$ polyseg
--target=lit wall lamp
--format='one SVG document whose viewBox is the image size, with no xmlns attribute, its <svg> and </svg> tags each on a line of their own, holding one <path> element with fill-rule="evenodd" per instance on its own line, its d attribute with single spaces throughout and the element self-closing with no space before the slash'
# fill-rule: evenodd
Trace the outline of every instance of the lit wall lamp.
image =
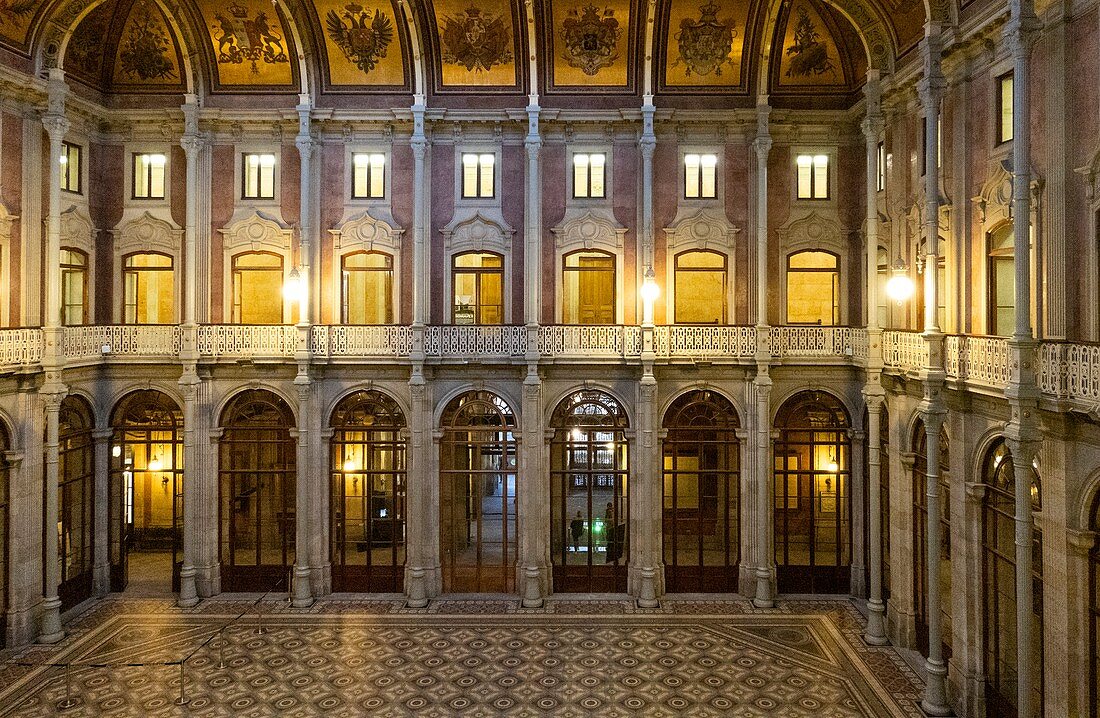
<svg viewBox="0 0 1100 718">
<path fill-rule="evenodd" d="M 892 275 L 886 284 L 885 289 L 887 296 L 899 305 L 910 299 L 915 294 L 915 285 L 912 279 L 908 274 L 908 267 L 899 259 L 892 269 Z"/>
<path fill-rule="evenodd" d="M 343 471 L 347 474 L 352 474 L 353 489 L 357 489 L 359 478 L 357 474 L 358 468 L 353 458 L 347 458 L 343 464 Z"/>
<path fill-rule="evenodd" d="M 641 290 L 641 294 L 643 301 L 643 323 L 648 324 L 653 324 L 653 312 L 654 304 L 658 298 L 660 293 L 660 289 L 655 280 L 655 273 L 652 266 L 648 266 L 644 275 Z"/>
<path fill-rule="evenodd" d="M 288 275 L 283 289 L 285 298 L 289 301 L 299 303 L 303 301 L 304 297 L 304 288 L 299 270 L 296 268 L 292 268 Z"/>
</svg>

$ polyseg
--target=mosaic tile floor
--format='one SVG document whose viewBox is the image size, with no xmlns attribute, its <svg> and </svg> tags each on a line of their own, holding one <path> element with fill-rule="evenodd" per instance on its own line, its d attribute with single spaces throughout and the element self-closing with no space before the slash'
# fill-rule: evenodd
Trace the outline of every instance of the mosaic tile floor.
<svg viewBox="0 0 1100 718">
<path fill-rule="evenodd" d="M 211 599 L 184 611 L 163 600 L 113 599 L 100 602 L 69 624 L 67 637 L 59 646 L 36 646 L 0 653 L 0 716 L 461 716 L 746 716 L 875 716 L 918 716 L 919 681 L 893 649 L 866 647 L 859 636 L 863 618 L 848 601 L 784 601 L 777 609 L 761 611 L 742 601 L 665 601 L 659 609 L 644 610 L 625 600 L 555 600 L 542 609 L 528 610 L 508 599 L 477 601 L 440 600 L 421 610 L 405 609 L 400 601 L 324 599 L 309 609 L 290 609 L 285 602 L 264 602 L 261 620 L 246 600 Z M 184 657 L 182 706 L 180 664 Z"/>
</svg>

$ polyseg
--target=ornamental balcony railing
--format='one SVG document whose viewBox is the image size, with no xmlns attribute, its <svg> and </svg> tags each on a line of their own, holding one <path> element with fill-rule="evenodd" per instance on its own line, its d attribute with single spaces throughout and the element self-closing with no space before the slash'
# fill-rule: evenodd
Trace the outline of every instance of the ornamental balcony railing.
<svg viewBox="0 0 1100 718">
<path fill-rule="evenodd" d="M 0 366 L 7 368 L 13 368 L 21 366 L 32 366 L 41 362 L 44 349 L 44 338 L 42 330 L 37 328 L 24 328 L 18 329 L 0 330 Z"/>
<path fill-rule="evenodd" d="M 181 328 L 175 325 L 91 325 L 63 327 L 62 333 L 62 352 L 68 360 L 91 359 L 109 355 L 139 357 L 149 357 L 178 355 L 181 349 Z"/>
<path fill-rule="evenodd" d="M 688 360 L 739 359 L 753 358 L 756 351 L 756 328 L 751 326 L 718 326 L 704 325 L 696 326 L 671 325 L 654 327 L 654 351 L 658 358 L 665 359 L 679 358 Z"/>
<path fill-rule="evenodd" d="M 854 357 L 858 352 L 866 356 L 867 335 L 865 329 L 845 327 L 822 327 L 783 326 L 772 328 L 772 354 L 778 357 Z"/>
<path fill-rule="evenodd" d="M 527 330 L 525 326 L 507 325 L 480 326 L 442 325 L 425 327 L 424 342 L 424 354 L 429 357 L 461 359 L 478 358 L 520 358 L 525 355 L 527 347 Z"/>
<path fill-rule="evenodd" d="M 538 344 L 539 354 L 547 358 L 598 359 L 621 358 L 635 358 L 640 357 L 642 346 L 642 335 L 641 328 L 637 326 L 609 325 L 553 325 L 539 327 Z"/>
<path fill-rule="evenodd" d="M 413 339 L 412 328 L 408 326 L 383 325 L 379 326 L 343 325 L 325 326 L 321 325 L 311 327 L 310 343 L 311 351 L 316 357 L 322 358 L 407 357 L 411 352 Z"/>
<path fill-rule="evenodd" d="M 199 356 L 213 358 L 252 358 L 269 359 L 293 357 L 297 348 L 298 330 L 294 325 L 202 325 L 198 327 L 197 345 Z"/>
</svg>

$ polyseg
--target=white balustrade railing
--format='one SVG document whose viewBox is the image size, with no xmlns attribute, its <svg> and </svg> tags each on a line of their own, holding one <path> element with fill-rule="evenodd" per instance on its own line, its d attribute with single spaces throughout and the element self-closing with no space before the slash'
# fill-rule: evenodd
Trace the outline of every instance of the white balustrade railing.
<svg viewBox="0 0 1100 718">
<path fill-rule="evenodd" d="M 560 357 L 581 358 L 640 357 L 642 340 L 641 328 L 636 326 L 606 325 L 554 325 L 539 327 L 538 350 L 541 355 L 548 358 Z"/>
<path fill-rule="evenodd" d="M 1059 398 L 1075 400 L 1094 406 L 1100 403 L 1100 344 L 1077 344 L 1046 342 L 1039 346 L 1039 363 L 1037 379 L 1040 390 L 1044 393 Z"/>
<path fill-rule="evenodd" d="M 314 355 L 324 357 L 407 357 L 412 349 L 412 327 L 399 325 L 369 326 L 319 325 L 311 327 L 311 350 Z"/>
<path fill-rule="evenodd" d="M 1009 380 L 1009 355 L 1007 338 L 959 336 L 958 367 L 958 375 L 947 374 L 968 382 L 1001 387 L 1005 386 Z"/>
<path fill-rule="evenodd" d="M 181 346 L 181 328 L 174 325 L 94 325 L 63 327 L 62 352 L 65 357 L 70 359 L 96 357 L 111 355 L 130 356 L 171 356 L 179 354 Z"/>
<path fill-rule="evenodd" d="M 198 328 L 198 350 L 200 355 L 212 357 L 258 357 L 265 358 L 294 357 L 297 345 L 297 327 L 290 325 L 203 325 Z"/>
<path fill-rule="evenodd" d="M 866 344 L 866 330 L 846 327 L 801 327 L 783 326 L 773 328 L 772 340 L 773 354 L 780 357 L 833 356 L 852 356 L 855 351 L 855 345 L 859 340 Z"/>
<path fill-rule="evenodd" d="M 663 358 L 681 357 L 686 358 L 750 358 L 755 355 L 756 345 L 756 329 L 750 326 L 696 326 L 675 325 L 654 327 L 654 351 L 657 356 Z"/>
<path fill-rule="evenodd" d="M 42 330 L 38 328 L 0 330 L 0 366 L 35 364 L 41 361 L 44 348 L 44 338 Z"/>
<path fill-rule="evenodd" d="M 424 347 L 426 356 L 456 358 L 501 357 L 522 357 L 526 354 L 527 336 L 526 326 L 499 325 L 495 326 L 447 326 L 430 326 L 425 328 Z"/>
<path fill-rule="evenodd" d="M 922 334 L 916 332 L 884 331 L 882 340 L 884 365 L 888 367 L 895 367 L 907 370 L 916 370 L 928 365 L 929 359 L 928 345 Z"/>
</svg>

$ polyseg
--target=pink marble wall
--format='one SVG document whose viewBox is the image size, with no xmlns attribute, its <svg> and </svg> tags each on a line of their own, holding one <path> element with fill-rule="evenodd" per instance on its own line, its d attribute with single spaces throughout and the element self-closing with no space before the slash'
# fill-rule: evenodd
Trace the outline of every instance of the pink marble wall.
<svg viewBox="0 0 1100 718">
<path fill-rule="evenodd" d="M 431 146 L 431 190 L 432 194 L 430 234 L 429 238 L 431 250 L 431 320 L 433 324 L 450 323 L 450 311 L 449 298 L 444 296 L 445 274 L 450 268 L 445 255 L 441 230 L 454 217 L 455 199 L 455 147 L 448 145 Z"/>
<path fill-rule="evenodd" d="M 321 291 L 314 301 L 319 303 L 321 322 L 330 324 L 341 323 L 341 307 L 334 304 L 333 298 L 337 289 L 334 285 L 337 281 L 338 262 L 332 244 L 332 236 L 328 230 L 337 228 L 344 215 L 344 199 L 347 195 L 346 176 L 348 170 L 345 165 L 343 145 L 322 145 L 316 160 L 320 162 L 321 189 L 319 213 L 320 265 L 313 270 L 319 274 Z"/>
<path fill-rule="evenodd" d="M 511 323 L 516 324 L 524 324 L 524 295 L 527 278 L 524 271 L 525 243 L 524 221 L 525 217 L 526 151 L 522 145 L 505 145 L 502 150 L 502 160 L 501 175 L 502 211 L 505 221 L 516 231 L 511 240 L 512 258 L 511 267 L 506 270 L 511 273 L 512 285 L 511 308 Z"/>
<path fill-rule="evenodd" d="M 741 229 L 734 239 L 735 248 L 729 264 L 734 286 L 733 304 L 729 309 L 728 321 L 736 323 L 748 323 L 749 306 L 756 300 L 748 295 L 748 283 L 745 279 L 757 269 L 749 265 L 748 252 L 749 243 L 756 243 L 755 234 L 748 229 L 748 212 L 750 199 L 749 188 L 755 180 L 750 173 L 750 158 L 753 151 L 748 145 L 727 144 L 725 148 L 723 174 L 726 217 L 736 227 Z"/>
<path fill-rule="evenodd" d="M 543 228 L 541 265 L 542 269 L 542 311 L 541 324 L 555 324 L 555 289 L 562 270 L 556 256 L 554 234 L 549 230 L 560 223 L 565 213 L 566 194 L 568 190 L 566 174 L 566 148 L 564 144 L 545 144 L 540 154 L 540 170 L 542 181 L 542 220 Z"/>
<path fill-rule="evenodd" d="M 0 199 L 12 214 L 22 216 L 22 173 L 23 151 L 22 142 L 23 120 L 20 116 L 10 113 L 3 113 L 0 123 L 2 127 L 2 141 L 3 145 L 0 149 L 3 170 L 0 174 Z M 21 284 L 22 268 L 21 219 L 12 221 L 8 263 L 9 271 L 8 294 L 10 325 L 14 326 L 18 325 L 21 311 Z"/>
<path fill-rule="evenodd" d="M 118 226 L 123 214 L 124 192 L 130 191 L 125 182 L 125 151 L 123 145 L 91 143 L 88 152 L 88 185 L 86 189 L 90 216 L 97 231 L 95 241 L 95 315 L 89 320 L 101 324 L 113 323 L 115 303 L 122 302 L 122 297 L 114 297 L 113 282 L 119 267 L 114 266 L 114 240 L 110 231 Z"/>
<path fill-rule="evenodd" d="M 227 322 L 230 317 L 225 305 L 223 278 L 227 270 L 223 257 L 224 243 L 220 230 L 226 226 L 233 216 L 235 200 L 238 192 L 235 182 L 224 180 L 235 176 L 235 155 L 233 146 L 216 145 L 212 148 L 211 169 L 211 186 L 205 190 L 210 193 L 211 201 L 210 280 L 210 316 L 213 323 Z"/>
<path fill-rule="evenodd" d="M 404 230 L 401 239 L 401 288 L 399 321 L 406 324 L 411 323 L 413 314 L 413 260 L 414 248 L 413 225 L 413 187 L 414 159 L 411 146 L 403 144 L 394 144 L 391 151 L 392 177 L 391 210 L 395 223 Z"/>
<path fill-rule="evenodd" d="M 624 294 L 622 302 L 624 308 L 623 323 L 634 324 L 640 321 L 637 294 L 637 287 L 639 275 L 637 208 L 640 197 L 640 184 L 638 180 L 641 173 L 640 151 L 635 143 L 616 142 L 613 149 L 614 172 L 612 179 L 613 212 L 617 221 L 627 229 L 624 240 L 623 277 Z"/>
<path fill-rule="evenodd" d="M 655 279 L 662 292 L 654 307 L 654 321 L 659 324 L 671 322 L 672 317 L 667 309 L 667 299 L 671 294 L 673 288 L 667 285 L 667 267 L 674 259 L 667 254 L 667 235 L 664 231 L 675 219 L 679 198 L 682 192 L 682 166 L 680 162 L 678 145 L 675 141 L 659 142 L 654 152 L 653 165 L 653 173 L 654 179 L 653 198 L 654 265 Z M 639 202 L 641 199 L 641 186 L 638 190 Z M 629 180 L 629 174 L 625 179 Z"/>
</svg>

